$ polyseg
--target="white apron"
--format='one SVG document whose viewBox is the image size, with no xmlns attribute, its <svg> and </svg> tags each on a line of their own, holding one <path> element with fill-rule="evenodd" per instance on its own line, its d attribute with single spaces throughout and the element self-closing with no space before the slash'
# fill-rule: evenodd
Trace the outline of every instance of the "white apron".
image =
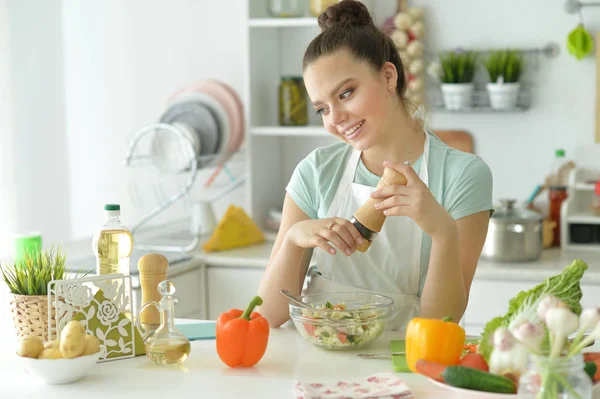
<svg viewBox="0 0 600 399">
<path fill-rule="evenodd" d="M 421 246 L 423 235 L 422 229 L 409 217 L 393 216 L 387 218 L 380 233 L 375 237 L 368 251 L 363 253 L 357 251 L 350 256 L 346 256 L 339 248 L 334 256 L 317 248 L 316 258 L 318 271 L 311 269 L 308 276 L 305 294 L 328 292 L 369 292 L 388 296 L 393 299 L 395 316 L 389 325 L 391 329 L 398 329 L 403 331 L 410 320 L 419 314 L 420 304 L 418 293 L 420 280 Z M 376 188 L 353 183 L 357 167 L 359 163 L 361 152 L 353 149 L 332 202 L 326 213 L 326 218 L 337 217 L 350 219 L 355 211 L 367 200 Z M 419 177 L 428 186 L 429 134 L 425 130 L 425 141 Z"/>
</svg>

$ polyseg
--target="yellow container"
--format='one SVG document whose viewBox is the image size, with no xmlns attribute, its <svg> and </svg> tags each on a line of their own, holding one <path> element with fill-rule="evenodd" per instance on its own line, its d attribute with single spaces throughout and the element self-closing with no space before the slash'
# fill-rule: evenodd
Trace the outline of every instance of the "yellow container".
<svg viewBox="0 0 600 399">
<path fill-rule="evenodd" d="M 318 17 L 320 14 L 324 12 L 326 8 L 338 2 L 338 0 L 310 0 L 310 4 L 309 9 L 312 16 Z"/>
</svg>

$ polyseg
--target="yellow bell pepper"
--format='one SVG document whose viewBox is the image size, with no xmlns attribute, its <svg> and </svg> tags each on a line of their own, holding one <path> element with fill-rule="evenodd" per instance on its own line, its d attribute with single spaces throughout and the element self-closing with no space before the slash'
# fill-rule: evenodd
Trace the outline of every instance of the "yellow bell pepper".
<svg viewBox="0 0 600 399">
<path fill-rule="evenodd" d="M 422 359 L 435 362 L 447 366 L 458 364 L 461 355 L 463 351 L 465 340 L 465 331 L 461 326 L 452 321 L 451 317 L 440 319 L 413 318 L 407 326 L 405 347 L 407 364 L 409 368 L 412 372 L 416 372 L 415 365 L 418 359 Z"/>
</svg>

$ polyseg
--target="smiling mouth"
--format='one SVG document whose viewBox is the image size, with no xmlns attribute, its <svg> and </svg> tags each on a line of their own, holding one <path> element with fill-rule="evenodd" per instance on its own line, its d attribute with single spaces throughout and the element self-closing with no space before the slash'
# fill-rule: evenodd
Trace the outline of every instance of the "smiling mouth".
<svg viewBox="0 0 600 399">
<path fill-rule="evenodd" d="M 362 120 L 360 123 L 349 129 L 342 134 L 346 136 L 347 137 L 348 137 L 352 135 L 364 124 L 365 120 Z"/>
</svg>

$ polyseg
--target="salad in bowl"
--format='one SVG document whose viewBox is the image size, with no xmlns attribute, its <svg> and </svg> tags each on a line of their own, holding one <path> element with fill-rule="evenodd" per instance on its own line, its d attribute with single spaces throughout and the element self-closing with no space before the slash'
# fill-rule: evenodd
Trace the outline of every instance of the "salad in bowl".
<svg viewBox="0 0 600 399">
<path fill-rule="evenodd" d="M 303 296 L 299 298 L 306 307 L 290 303 L 289 307 L 292 320 L 300 334 L 310 342 L 319 347 L 331 349 L 359 348 L 372 343 L 380 337 L 392 315 L 394 300 L 384 295 L 365 293 L 323 293 Z"/>
</svg>

